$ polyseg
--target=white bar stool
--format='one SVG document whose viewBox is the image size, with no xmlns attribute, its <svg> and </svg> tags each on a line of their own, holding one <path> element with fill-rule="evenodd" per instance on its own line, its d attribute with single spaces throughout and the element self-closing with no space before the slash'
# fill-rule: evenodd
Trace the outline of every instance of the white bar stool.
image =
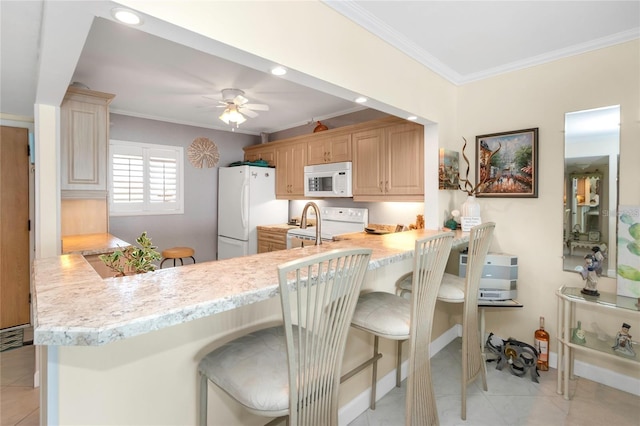
<svg viewBox="0 0 640 426">
<path fill-rule="evenodd" d="M 483 268 L 495 227 L 495 223 L 487 222 L 471 229 L 470 233 L 468 261 L 466 277 L 461 277 L 445 272 L 440 285 L 437 300 L 449 303 L 464 303 L 463 309 L 462 340 L 462 368 L 461 391 L 462 404 L 461 409 L 461 419 L 466 421 L 466 387 L 480 375 L 483 383 L 483 389 L 487 392 L 486 370 L 482 353 L 482 337 L 479 333 L 478 310 L 478 302 L 479 286 Z M 411 273 L 402 276 L 396 283 L 399 293 L 404 294 L 408 292 L 412 292 Z"/>
<path fill-rule="evenodd" d="M 299 259 L 278 266 L 280 295 L 283 311 L 283 325 L 263 329 L 236 339 L 211 352 L 200 361 L 198 369 L 201 376 L 200 397 L 200 425 L 206 425 L 208 383 L 209 379 L 251 413 L 267 417 L 289 416 L 289 425 L 338 425 L 338 393 L 342 361 L 349 327 L 371 255 L 371 249 L 341 249 Z"/>
<path fill-rule="evenodd" d="M 410 300 L 394 294 L 383 292 L 372 292 L 361 295 L 353 317 L 352 326 L 374 335 L 373 357 L 343 376 L 343 381 L 349 378 L 369 365 L 373 365 L 371 399 L 370 403 L 371 409 L 375 409 L 377 380 L 377 362 L 382 356 L 378 350 L 378 342 L 380 337 L 398 341 L 397 346 L 396 386 L 401 386 L 401 345 L 404 340 L 410 339 L 409 366 L 406 405 L 407 424 L 420 425 L 438 424 L 437 412 L 431 378 L 429 344 L 431 340 L 431 331 L 438 288 L 440 284 L 453 241 L 453 233 L 449 232 L 417 240 L 415 244 L 413 274 L 413 285 L 414 291 Z"/>
</svg>

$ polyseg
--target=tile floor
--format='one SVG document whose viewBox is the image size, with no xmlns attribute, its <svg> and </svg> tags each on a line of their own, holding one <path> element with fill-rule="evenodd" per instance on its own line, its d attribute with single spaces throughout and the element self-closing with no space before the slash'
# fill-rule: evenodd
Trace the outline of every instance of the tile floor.
<svg viewBox="0 0 640 426">
<path fill-rule="evenodd" d="M 480 382 L 473 383 L 468 390 L 467 421 L 460 420 L 460 388 L 459 384 L 461 340 L 457 339 L 432 358 L 433 381 L 436 392 L 440 425 L 538 425 L 542 426 L 565 425 L 588 425 L 635 426 L 640 425 L 640 397 L 584 379 L 578 378 L 570 383 L 571 401 L 565 401 L 562 396 L 556 394 L 556 369 L 541 373 L 538 384 L 532 382 L 529 377 L 517 377 L 506 371 L 497 371 L 493 363 L 487 363 L 489 392 L 482 392 Z M 26 426 L 39 424 L 39 400 L 38 389 L 33 389 L 34 346 L 29 345 L 0 353 L 0 426 Z M 352 422 L 349 426 L 400 426 L 404 424 L 404 405 L 405 381 L 402 388 L 396 388 L 379 401 L 375 411 L 368 410 Z"/>
<path fill-rule="evenodd" d="M 16 425 L 23 426 L 39 425 L 39 388 L 33 388 L 33 381 L 35 357 L 35 348 L 32 344 L 0 352 L 0 426 L 12 426 Z"/>
<path fill-rule="evenodd" d="M 568 401 L 556 393 L 556 369 L 545 372 L 540 372 L 539 383 L 532 382 L 529 376 L 518 377 L 505 370 L 497 371 L 493 362 L 487 363 L 487 374 L 488 392 L 483 391 L 480 379 L 470 385 L 467 391 L 467 421 L 460 419 L 461 390 L 460 385 L 461 339 L 456 339 L 432 358 L 432 372 L 440 425 L 534 425 L 547 426 L 562 425 L 599 426 L 603 425 L 620 426 L 640 426 L 640 397 L 582 378 L 577 378 L 569 383 L 572 400 Z M 404 425 L 404 408 L 406 379 L 401 388 L 395 388 L 376 404 L 376 410 L 367 410 L 348 426 Z"/>
</svg>

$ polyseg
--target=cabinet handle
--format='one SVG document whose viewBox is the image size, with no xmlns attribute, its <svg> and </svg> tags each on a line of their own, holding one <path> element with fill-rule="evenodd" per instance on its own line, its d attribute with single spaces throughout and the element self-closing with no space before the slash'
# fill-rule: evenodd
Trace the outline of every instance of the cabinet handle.
<svg viewBox="0 0 640 426">
<path fill-rule="evenodd" d="M 380 181 L 379 188 L 381 193 L 382 191 L 383 193 L 383 181 Z"/>
<path fill-rule="evenodd" d="M 388 184 L 388 181 L 385 181 L 385 192 L 388 192 L 389 191 L 388 186 L 389 188 Z"/>
</svg>

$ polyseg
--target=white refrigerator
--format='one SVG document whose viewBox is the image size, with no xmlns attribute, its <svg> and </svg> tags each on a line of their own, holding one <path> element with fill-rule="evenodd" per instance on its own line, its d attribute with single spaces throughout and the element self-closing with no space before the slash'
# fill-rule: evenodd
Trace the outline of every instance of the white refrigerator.
<svg viewBox="0 0 640 426">
<path fill-rule="evenodd" d="M 271 168 L 244 165 L 246 166 L 224 167 L 219 168 L 218 197 L 218 260 L 253 254 L 257 254 L 257 226 L 264 225 L 282 224 L 288 222 L 288 200 L 276 200 L 275 191 L 275 169 Z"/>
</svg>

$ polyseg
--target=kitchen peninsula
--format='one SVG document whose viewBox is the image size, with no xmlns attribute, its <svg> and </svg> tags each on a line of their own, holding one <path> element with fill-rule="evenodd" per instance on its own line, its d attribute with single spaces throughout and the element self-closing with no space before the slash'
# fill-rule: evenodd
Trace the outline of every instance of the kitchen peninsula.
<svg viewBox="0 0 640 426">
<path fill-rule="evenodd" d="M 130 244 L 118 238 L 111 234 L 106 233 L 97 233 L 62 236 L 62 254 L 76 254 L 84 256 L 85 259 L 99 275 L 102 278 L 112 277 L 115 273 L 107 267 L 99 258 L 100 255 L 112 253 L 117 250 L 130 246 Z"/>
<path fill-rule="evenodd" d="M 46 372 L 43 382 L 46 424 L 195 424 L 197 411 L 197 362 L 210 350 L 237 336 L 280 320 L 281 314 L 276 265 L 297 258 L 338 248 L 359 246 L 373 249 L 364 289 L 394 291 L 393 286 L 396 278 L 411 269 L 415 239 L 440 231 L 416 230 L 340 241 L 290 250 L 282 250 L 245 257 L 187 265 L 128 277 L 102 279 L 81 255 L 73 254 L 37 260 L 34 265 L 34 344 L 45 346 Z M 247 424 L 254 418 L 228 402 L 227 396 L 211 387 L 209 406 L 220 424 Z M 358 364 L 370 341 L 365 335 L 350 340 L 343 368 Z M 344 384 L 341 393 L 341 406 L 368 388 L 367 381 L 354 378 Z M 454 245 L 463 246 L 468 240 L 468 234 L 457 232 Z M 390 371 L 395 361 L 391 355 L 383 359 Z"/>
</svg>

